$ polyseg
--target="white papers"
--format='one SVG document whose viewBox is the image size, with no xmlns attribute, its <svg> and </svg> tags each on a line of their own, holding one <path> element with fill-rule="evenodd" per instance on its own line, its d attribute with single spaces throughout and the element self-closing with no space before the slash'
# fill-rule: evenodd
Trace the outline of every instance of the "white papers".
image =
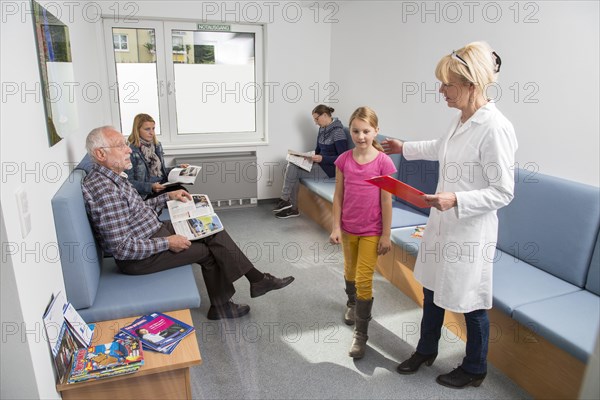
<svg viewBox="0 0 600 400">
<path fill-rule="evenodd" d="M 61 290 L 53 299 L 47 309 L 43 317 L 45 327 L 48 339 L 53 356 L 57 356 L 60 346 L 60 341 L 62 338 L 61 331 L 65 322 L 63 310 L 67 302 L 64 294 Z"/>
<path fill-rule="evenodd" d="M 71 303 L 68 303 L 64 312 L 64 317 L 71 329 L 71 331 L 74 335 L 76 340 L 84 347 L 89 347 L 91 343 L 93 331 L 92 331 L 72 305 Z"/>
<path fill-rule="evenodd" d="M 310 172 L 313 164 L 312 157 L 315 153 L 314 151 L 304 153 L 298 152 L 292 150 L 288 150 L 288 153 L 286 159 L 289 162 L 299 167 L 308 172 Z"/>
</svg>

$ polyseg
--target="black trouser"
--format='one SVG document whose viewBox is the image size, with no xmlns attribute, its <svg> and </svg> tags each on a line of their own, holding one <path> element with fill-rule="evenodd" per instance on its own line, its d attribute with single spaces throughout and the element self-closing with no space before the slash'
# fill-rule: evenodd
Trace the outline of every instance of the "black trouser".
<svg viewBox="0 0 600 400">
<path fill-rule="evenodd" d="M 115 260 L 123 274 L 138 275 L 148 274 L 173 268 L 192 263 L 197 263 L 201 265 L 204 279 L 209 298 L 212 305 L 220 305 L 228 302 L 236 291 L 232 283 L 252 269 L 253 265 L 225 231 L 222 231 L 203 239 L 192 241 L 192 245 L 186 250 L 176 253 L 168 250 L 141 260 Z M 162 226 L 152 237 L 165 237 L 175 234 L 171 221 L 166 221 Z"/>
<path fill-rule="evenodd" d="M 162 194 L 178 190 L 184 190 L 189 192 L 187 188 L 182 185 L 178 184 L 173 184 L 175 185 L 171 185 L 167 186 L 163 191 L 157 192 L 151 191 L 151 193 L 147 194 L 144 200 L 148 200 L 148 199 L 156 197 Z"/>
</svg>

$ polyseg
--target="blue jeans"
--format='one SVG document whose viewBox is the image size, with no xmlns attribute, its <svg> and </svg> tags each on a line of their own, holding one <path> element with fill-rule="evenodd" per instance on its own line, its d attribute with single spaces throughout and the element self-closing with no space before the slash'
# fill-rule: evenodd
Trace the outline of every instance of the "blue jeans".
<svg viewBox="0 0 600 400">
<path fill-rule="evenodd" d="M 466 355 L 463 360 L 461 367 L 469 373 L 476 374 L 482 374 L 487 372 L 487 358 L 489 335 L 489 321 L 486 309 L 482 309 L 463 314 L 465 318 L 467 330 Z M 434 292 L 423 287 L 424 296 L 423 315 L 421 323 L 421 335 L 416 349 L 418 353 L 426 355 L 432 354 L 438 352 L 438 346 L 444 319 L 445 310 L 433 303 Z"/>
</svg>

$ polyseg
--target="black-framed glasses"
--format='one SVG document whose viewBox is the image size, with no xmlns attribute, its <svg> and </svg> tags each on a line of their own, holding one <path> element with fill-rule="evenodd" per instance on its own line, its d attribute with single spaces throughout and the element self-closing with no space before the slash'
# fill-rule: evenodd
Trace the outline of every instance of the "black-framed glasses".
<svg viewBox="0 0 600 400">
<path fill-rule="evenodd" d="M 451 57 L 458 61 L 469 69 L 469 67 L 467 63 L 463 58 L 458 55 L 456 51 L 453 50 L 451 54 Z"/>
<path fill-rule="evenodd" d="M 501 62 L 502 64 L 500 56 L 494 51 L 492 51 L 492 55 L 494 56 L 495 60 L 495 73 L 499 73 L 500 72 Z"/>
<path fill-rule="evenodd" d="M 502 64 L 500 56 L 494 51 L 492 51 L 492 54 L 494 58 L 495 68 L 494 66 L 494 70 L 495 74 L 500 72 L 501 64 Z M 451 57 L 459 62 L 465 66 L 470 72 L 470 69 L 466 61 L 453 50 L 451 54 Z"/>
</svg>

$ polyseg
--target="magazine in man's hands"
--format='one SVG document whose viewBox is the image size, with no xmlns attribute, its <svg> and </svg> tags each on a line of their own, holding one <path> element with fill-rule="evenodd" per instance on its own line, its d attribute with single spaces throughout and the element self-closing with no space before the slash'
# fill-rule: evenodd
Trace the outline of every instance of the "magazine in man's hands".
<svg viewBox="0 0 600 400">
<path fill-rule="evenodd" d="M 168 182 L 161 184 L 164 186 L 168 186 L 176 184 L 194 184 L 195 181 L 201 169 L 201 166 L 195 166 L 191 165 L 185 168 L 176 167 L 172 169 L 169 173 L 167 178 Z"/>
<path fill-rule="evenodd" d="M 313 163 L 312 156 L 316 153 L 313 151 L 303 153 L 291 150 L 289 150 L 287 155 L 286 160 L 309 172 L 311 171 Z"/>
<path fill-rule="evenodd" d="M 219 218 L 215 212 L 208 197 L 203 194 L 193 194 L 191 201 L 184 202 L 177 200 L 171 200 L 167 202 L 167 205 L 171 219 L 172 224 L 176 233 L 185 236 L 189 241 L 200 239 L 211 235 L 223 230 L 223 226 Z"/>
</svg>

